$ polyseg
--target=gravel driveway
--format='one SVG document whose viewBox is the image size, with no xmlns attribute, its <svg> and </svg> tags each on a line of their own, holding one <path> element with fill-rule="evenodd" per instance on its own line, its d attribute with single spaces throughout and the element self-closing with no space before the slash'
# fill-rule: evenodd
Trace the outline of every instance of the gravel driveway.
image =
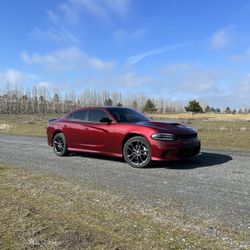
<svg viewBox="0 0 250 250">
<path fill-rule="evenodd" d="M 179 202 L 184 208 L 187 213 L 204 219 L 219 219 L 241 228 L 250 229 L 250 154 L 244 153 L 225 152 L 204 150 L 200 156 L 188 161 L 168 162 L 145 169 L 135 169 L 124 163 L 123 161 L 112 158 L 86 154 L 76 154 L 66 157 L 57 157 L 53 152 L 52 148 L 47 146 L 46 138 L 0 135 L 0 163 L 23 167 L 30 169 L 49 172 L 76 179 L 76 181 L 83 181 L 126 196 L 132 195 L 142 202 L 152 202 L 173 200 Z"/>
</svg>

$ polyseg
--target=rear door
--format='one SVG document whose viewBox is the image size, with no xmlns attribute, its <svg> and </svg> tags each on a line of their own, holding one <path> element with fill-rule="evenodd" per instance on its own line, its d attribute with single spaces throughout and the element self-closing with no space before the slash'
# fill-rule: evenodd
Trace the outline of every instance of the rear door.
<svg viewBox="0 0 250 250">
<path fill-rule="evenodd" d="M 71 113 L 68 115 L 67 120 L 64 125 L 63 132 L 66 138 L 67 143 L 69 148 L 81 148 L 84 143 L 84 140 L 86 136 L 86 127 L 85 127 L 88 117 L 88 111 L 87 109 L 83 109 Z"/>
</svg>

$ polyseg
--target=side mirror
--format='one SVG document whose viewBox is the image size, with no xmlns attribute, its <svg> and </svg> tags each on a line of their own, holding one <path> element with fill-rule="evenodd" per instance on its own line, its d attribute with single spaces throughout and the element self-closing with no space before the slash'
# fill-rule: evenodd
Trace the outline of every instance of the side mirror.
<svg viewBox="0 0 250 250">
<path fill-rule="evenodd" d="M 101 118 L 100 121 L 101 123 L 105 123 L 109 124 L 113 122 L 112 121 L 110 118 L 107 117 L 103 117 L 105 118 Z"/>
</svg>

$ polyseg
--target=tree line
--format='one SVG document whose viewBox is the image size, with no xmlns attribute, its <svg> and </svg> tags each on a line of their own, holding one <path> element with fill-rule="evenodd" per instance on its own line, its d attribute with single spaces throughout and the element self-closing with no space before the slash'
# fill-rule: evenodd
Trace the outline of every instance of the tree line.
<svg viewBox="0 0 250 250">
<path fill-rule="evenodd" d="M 220 108 L 216 108 L 208 106 L 208 105 L 203 109 L 199 102 L 195 100 L 192 100 L 191 102 L 190 100 L 188 106 L 185 107 L 185 111 L 195 113 L 220 113 L 222 112 L 228 114 L 236 114 L 236 113 L 242 114 L 246 113 L 244 114 L 250 113 L 250 108 L 241 109 L 241 107 L 237 112 L 236 109 L 231 110 L 231 108 L 230 107 L 226 107 L 226 109 L 222 111 L 221 110 Z"/>
<path fill-rule="evenodd" d="M 142 94 L 124 94 L 117 92 L 111 91 L 86 89 L 79 93 L 72 91 L 64 93 L 60 93 L 60 91 L 50 89 L 46 86 L 34 86 L 31 88 L 25 89 L 21 87 L 6 84 L 6 87 L 0 89 L 0 114 L 57 114 L 66 113 L 80 107 L 93 106 L 122 106 L 131 107 L 137 110 L 147 113 L 178 113 L 186 111 L 188 112 L 199 113 L 207 112 L 235 114 L 236 113 L 250 113 L 250 108 L 240 109 L 237 111 L 228 107 L 224 110 L 208 106 L 209 105 L 203 107 L 197 100 L 191 100 L 185 108 L 181 103 L 169 101 L 164 98 L 150 98 Z"/>
<path fill-rule="evenodd" d="M 112 91 L 85 89 L 79 93 L 75 91 L 61 92 L 58 90 L 52 90 L 45 86 L 34 86 L 31 88 L 24 89 L 24 88 L 7 84 L 4 88 L 0 89 L 0 114 L 55 114 L 66 113 L 80 107 L 91 106 L 122 106 L 131 107 L 140 111 L 152 113 L 152 112 L 167 113 L 183 112 L 184 110 L 182 104 L 175 102 L 171 102 L 164 98 L 149 98 L 148 96 L 141 94 L 123 94 L 118 92 Z"/>
</svg>

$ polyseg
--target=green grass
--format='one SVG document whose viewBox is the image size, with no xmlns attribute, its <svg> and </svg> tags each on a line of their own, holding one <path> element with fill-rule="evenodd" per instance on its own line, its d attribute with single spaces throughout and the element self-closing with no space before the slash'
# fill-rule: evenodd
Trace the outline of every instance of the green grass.
<svg viewBox="0 0 250 250">
<path fill-rule="evenodd" d="M 202 142 L 202 146 L 205 148 L 239 150 L 250 151 L 250 145 L 249 141 L 250 135 L 250 122 L 241 115 L 238 120 L 232 120 L 225 114 L 221 114 L 217 117 L 208 118 L 204 116 L 199 116 L 198 114 L 193 117 L 189 115 L 189 117 L 184 119 L 177 116 L 173 118 L 166 115 L 158 115 L 153 119 L 161 120 L 165 120 L 183 123 L 189 126 L 191 126 L 197 129 Z M 39 136 L 46 136 L 46 128 L 48 119 L 57 116 L 53 115 L 0 115 L 0 133 L 20 135 Z M 237 116 L 231 116 L 235 119 Z"/>
<path fill-rule="evenodd" d="M 76 183 L 60 177 L 43 175 L 18 169 L 0 167 L 0 249 L 90 249 L 226 249 L 231 248 L 236 249 L 241 245 L 247 249 L 247 241 L 250 236 L 246 232 L 223 226 L 217 221 L 202 221 L 188 217 L 183 211 L 181 204 L 172 201 L 159 203 L 153 207 L 145 204 L 141 205 L 132 198 L 124 198 L 92 188 L 82 183 Z M 216 234 L 210 232 L 212 226 L 216 230 Z"/>
</svg>

